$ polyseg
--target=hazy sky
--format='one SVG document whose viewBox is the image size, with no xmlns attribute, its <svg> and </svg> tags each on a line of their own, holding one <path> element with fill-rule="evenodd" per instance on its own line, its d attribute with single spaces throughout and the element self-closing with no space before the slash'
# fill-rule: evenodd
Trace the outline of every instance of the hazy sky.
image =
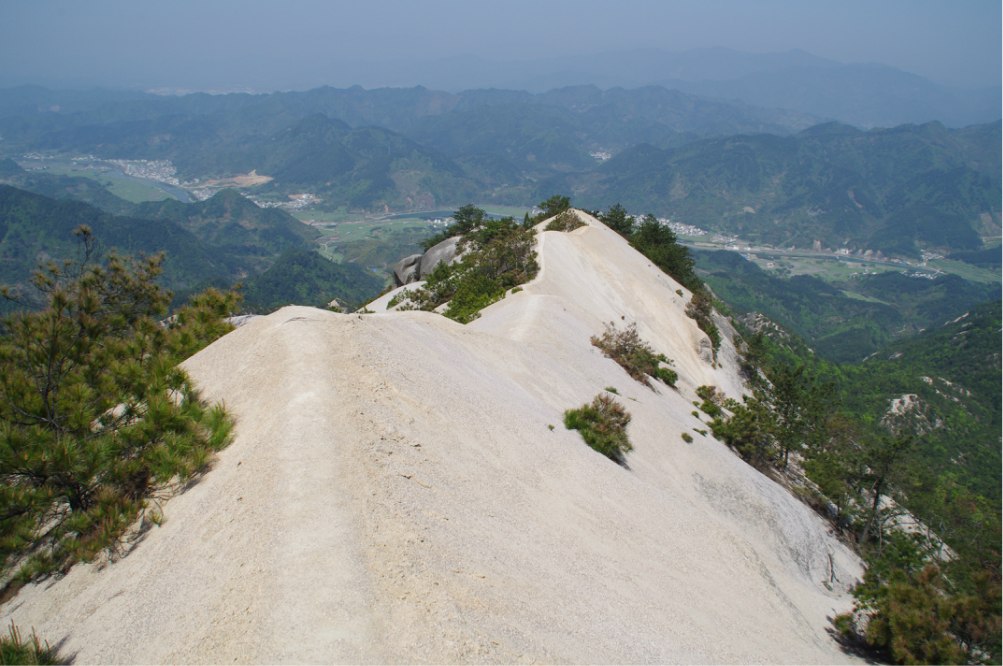
<svg viewBox="0 0 1003 666">
<path fill-rule="evenodd" d="M 573 1 L 523 0 L 484 2 L 473 0 L 354 0 L 350 2 L 308 0 L 217 2 L 117 0 L 0 0 L 0 87 L 30 82 L 62 87 L 97 85 L 148 88 L 167 86 L 201 88 L 300 88 L 325 83 L 325 71 L 352 77 L 353 62 L 441 58 L 472 53 L 489 60 L 512 61 L 640 48 L 674 51 L 716 46 L 757 53 L 778 52 L 798 48 L 842 63 L 879 62 L 927 77 L 939 83 L 967 87 L 1001 84 L 1001 0 L 822 0 L 697 0 L 674 2 L 665 0 Z"/>
</svg>

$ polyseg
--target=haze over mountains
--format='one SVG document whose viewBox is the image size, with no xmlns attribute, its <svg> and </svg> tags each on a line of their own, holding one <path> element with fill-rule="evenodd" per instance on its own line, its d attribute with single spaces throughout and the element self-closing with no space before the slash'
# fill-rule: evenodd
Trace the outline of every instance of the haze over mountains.
<svg viewBox="0 0 1003 666">
<path fill-rule="evenodd" d="M 434 60 L 401 60 L 353 63 L 347 67 L 333 67 L 323 81 L 340 88 L 360 83 L 366 88 L 423 86 L 453 92 L 484 88 L 519 90 L 537 93 L 570 86 L 594 85 L 602 89 L 620 87 L 629 89 L 655 85 L 691 94 L 743 102 L 762 107 L 787 109 L 866 128 L 938 120 L 951 128 L 992 121 L 1000 117 L 1000 86 L 968 89 L 940 85 L 918 75 L 879 63 L 846 64 L 813 55 L 800 49 L 774 53 L 747 53 L 717 46 L 677 52 L 655 49 L 639 49 L 503 63 L 473 54 Z"/>
<path fill-rule="evenodd" d="M 1000 119 L 1000 85 L 968 88 L 938 84 L 916 74 L 878 63 L 841 63 L 797 49 L 774 53 L 749 53 L 718 47 L 675 52 L 657 49 L 638 49 L 520 61 L 500 61 L 477 55 L 463 55 L 437 59 L 410 58 L 397 60 L 309 63 L 278 70 L 262 56 L 248 56 L 249 83 L 226 87 L 205 82 L 186 86 L 156 86 L 148 89 L 161 93 L 186 93 L 202 90 L 242 91 L 303 90 L 326 86 L 345 88 L 359 85 L 367 89 L 420 87 L 457 94 L 465 91 L 494 89 L 538 94 L 565 87 L 593 85 L 602 90 L 655 86 L 703 97 L 773 109 L 784 109 L 824 120 L 836 120 L 866 129 L 937 120 L 949 127 L 961 127 Z M 45 109 L 58 105 L 63 112 L 83 109 L 101 100 L 150 99 L 150 95 L 122 90 L 112 95 L 100 96 L 83 92 L 56 97 L 37 90 L 25 102 Z M 4 108 L 4 116 L 13 109 Z"/>
<path fill-rule="evenodd" d="M 290 93 L 163 96 L 98 92 L 64 94 L 30 86 L 0 91 L 0 151 L 21 159 L 21 150 L 68 153 L 118 159 L 171 160 L 180 180 L 194 182 L 254 173 L 266 181 L 255 186 L 254 193 L 279 202 L 304 192 L 320 198 L 321 210 L 398 212 L 436 209 L 472 201 L 526 207 L 562 191 L 574 195 L 577 204 L 602 209 L 619 202 L 633 211 L 676 217 L 705 228 L 783 247 L 838 247 L 914 257 L 925 247 L 947 252 L 981 250 L 982 239 L 999 235 L 1000 121 L 953 130 L 939 121 L 866 131 L 805 113 L 704 97 L 658 87 L 602 89 L 590 84 L 536 93 L 494 89 L 467 90 L 457 94 L 423 88 L 324 88 Z M 19 173 L 15 164 L 0 179 L 42 194 L 80 198 L 118 215 L 127 207 L 80 183 L 61 183 L 37 172 Z"/>
</svg>

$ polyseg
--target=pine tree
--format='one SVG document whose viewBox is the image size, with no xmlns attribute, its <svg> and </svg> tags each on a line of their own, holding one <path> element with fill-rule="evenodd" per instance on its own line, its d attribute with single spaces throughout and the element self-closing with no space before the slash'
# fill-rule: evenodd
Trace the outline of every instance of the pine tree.
<svg viewBox="0 0 1003 666">
<path fill-rule="evenodd" d="M 236 306 L 238 296 L 211 290 L 193 298 L 187 306 L 165 322 L 161 321 L 171 297 L 156 284 L 164 255 L 131 259 L 111 254 L 99 263 L 95 241 L 88 227 L 76 229 L 83 258 L 47 266 L 36 273 L 32 283 L 48 303 L 42 311 L 23 310 L 7 318 L 0 342 L 0 561 L 5 568 L 18 563 L 20 582 L 68 566 L 77 560 L 88 560 L 113 542 L 138 515 L 151 488 L 175 480 L 184 481 L 206 469 L 213 453 L 228 444 L 231 424 L 221 407 L 205 405 L 178 363 L 231 328 L 220 319 Z"/>
</svg>

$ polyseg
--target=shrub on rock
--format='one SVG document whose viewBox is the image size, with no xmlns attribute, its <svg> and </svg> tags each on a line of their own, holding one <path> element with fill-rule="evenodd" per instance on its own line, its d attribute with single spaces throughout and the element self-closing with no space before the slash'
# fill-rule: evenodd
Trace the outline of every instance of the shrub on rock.
<svg viewBox="0 0 1003 666">
<path fill-rule="evenodd" d="M 661 380 L 670 387 L 674 387 L 679 375 L 673 370 L 661 367 L 660 363 L 669 364 L 673 362 L 662 354 L 658 354 L 637 334 L 636 323 L 632 322 L 626 329 L 618 330 L 612 321 L 606 325 L 606 330 L 602 336 L 592 336 L 591 343 L 603 351 L 605 356 L 615 361 L 628 372 L 632 378 L 651 388 L 649 376 Z"/>
<path fill-rule="evenodd" d="M 567 410 L 564 414 L 565 428 L 578 430 L 587 444 L 593 449 L 621 465 L 624 461 L 624 454 L 633 449 L 627 437 L 626 428 L 631 419 L 630 414 L 607 393 L 601 393 L 595 397 L 591 404 L 586 404 L 577 409 Z"/>
</svg>

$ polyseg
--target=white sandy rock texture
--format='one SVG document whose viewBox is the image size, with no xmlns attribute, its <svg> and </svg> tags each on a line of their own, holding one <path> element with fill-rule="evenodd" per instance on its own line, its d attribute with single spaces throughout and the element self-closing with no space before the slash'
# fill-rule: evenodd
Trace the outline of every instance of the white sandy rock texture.
<svg viewBox="0 0 1003 666">
<path fill-rule="evenodd" d="M 540 233 L 540 277 L 466 327 L 429 312 L 396 312 L 359 316 L 293 307 L 250 321 L 185 363 L 208 399 L 223 401 L 236 418 L 235 440 L 200 483 L 164 505 L 165 523 L 148 531 L 127 556 L 113 564 L 77 566 L 64 578 L 28 587 L 3 607 L 3 621 L 31 627 L 83 663 L 533 663 L 840 663 L 849 661 L 827 634 L 828 618 L 850 605 L 845 591 L 862 570 L 815 515 L 716 441 L 692 431 L 704 427 L 691 413 L 694 387 L 709 383 L 739 397 L 734 350 L 726 340 L 716 369 L 706 351 L 706 338 L 683 313 L 688 294 L 608 229 L 589 217 L 589 225 L 570 233 Z M 563 429 L 562 412 L 589 401 L 606 387 L 615 387 L 633 418 L 628 431 L 634 446 L 624 469 L 588 448 L 576 432 Z M 588 343 L 608 321 L 633 322 L 657 350 L 675 360 L 680 390 L 644 388 Z"/>
</svg>

